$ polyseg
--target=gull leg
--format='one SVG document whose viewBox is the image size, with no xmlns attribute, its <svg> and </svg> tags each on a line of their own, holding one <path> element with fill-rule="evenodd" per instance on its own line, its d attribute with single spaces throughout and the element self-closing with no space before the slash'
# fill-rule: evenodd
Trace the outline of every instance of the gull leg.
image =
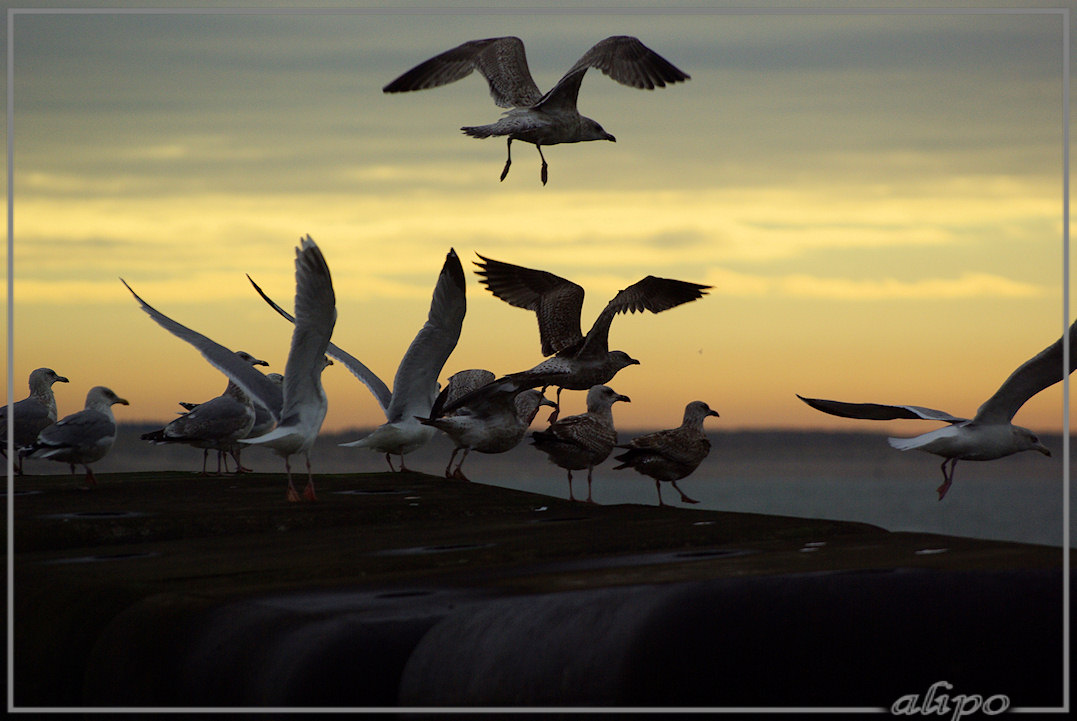
<svg viewBox="0 0 1077 721">
<path fill-rule="evenodd" d="M 95 488 L 97 484 L 96 479 L 91 468 L 87 465 L 84 466 L 86 473 L 86 481 L 88 485 Z M 74 465 L 71 466 L 74 468 Z"/>
<path fill-rule="evenodd" d="M 500 176 L 500 181 L 503 181 L 507 175 L 509 171 L 511 163 L 511 145 L 512 139 L 510 136 L 507 140 L 507 158 L 502 172 Z"/>
<path fill-rule="evenodd" d="M 548 173 L 547 172 L 547 163 L 541 150 L 541 146 L 536 143 L 536 149 L 538 150 L 542 163 L 540 174 L 541 180 L 543 185 L 546 185 Z"/>
<path fill-rule="evenodd" d="M 208 458 L 208 449 L 204 449 L 203 454 L 203 467 L 201 473 L 202 477 L 208 475 L 206 469 L 207 462 Z"/>
<path fill-rule="evenodd" d="M 470 480 L 463 474 L 461 469 L 464 462 L 471 449 L 466 447 L 460 461 L 456 468 L 453 472 L 452 477 L 461 480 L 470 482 Z"/>
<path fill-rule="evenodd" d="M 558 387 L 555 399 L 555 410 L 550 415 L 547 420 L 548 425 L 553 423 L 558 419 L 560 408 L 559 404 L 560 402 L 560 396 L 563 389 L 562 387 Z M 545 386 L 542 391 L 545 392 Z"/>
<path fill-rule="evenodd" d="M 682 502 L 686 503 L 695 504 L 699 503 L 699 501 L 689 497 L 677 486 L 676 481 L 672 481 L 672 485 L 680 494 Z"/>
<path fill-rule="evenodd" d="M 399 471 L 402 472 L 409 470 L 406 467 L 404 459 L 404 454 L 401 453 L 400 456 L 401 462 Z"/>
<path fill-rule="evenodd" d="M 455 447 L 451 455 L 448 463 L 445 470 L 445 478 L 450 478 L 454 476 L 451 472 L 451 468 L 456 455 L 460 449 L 460 447 Z"/>
<path fill-rule="evenodd" d="M 954 470 L 958 459 L 956 458 L 948 458 L 943 461 L 941 468 L 944 478 L 944 482 L 937 488 L 938 496 L 938 500 L 942 500 L 948 491 L 952 483 Z M 950 464 L 949 472 L 947 472 L 947 463 Z"/>
<path fill-rule="evenodd" d="M 655 480 L 657 493 L 658 493 L 659 506 L 663 506 L 668 505 L 663 502 L 660 481 Z"/>
<path fill-rule="evenodd" d="M 568 476 L 569 496 L 569 501 L 574 501 L 576 500 L 573 493 L 572 482 L 572 470 L 567 471 Z"/>
<path fill-rule="evenodd" d="M 298 502 L 300 499 L 298 494 L 293 484 L 290 468 L 289 458 L 285 457 L 286 470 L 288 482 L 288 485 L 286 493 L 286 500 L 290 502 Z"/>
<path fill-rule="evenodd" d="M 593 467 L 588 466 L 587 485 L 588 491 L 587 498 L 584 500 L 588 503 L 594 503 L 592 496 L 592 475 Z"/>
<path fill-rule="evenodd" d="M 392 472 L 396 472 L 396 468 L 393 465 L 391 461 L 391 457 L 389 453 L 388 452 L 385 454 L 385 458 L 390 468 L 391 473 Z"/>
<path fill-rule="evenodd" d="M 309 501 L 316 501 L 317 499 L 315 493 L 314 484 L 312 475 L 309 453 L 306 457 L 306 465 L 308 473 L 308 483 L 303 493 L 303 499 Z"/>
</svg>

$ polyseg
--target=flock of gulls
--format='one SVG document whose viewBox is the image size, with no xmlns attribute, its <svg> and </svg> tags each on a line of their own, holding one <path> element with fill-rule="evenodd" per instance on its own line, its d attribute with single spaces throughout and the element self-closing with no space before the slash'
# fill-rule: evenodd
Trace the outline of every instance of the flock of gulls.
<svg viewBox="0 0 1077 721">
<path fill-rule="evenodd" d="M 457 344 L 466 313 L 465 273 L 456 252 L 450 248 L 434 288 L 428 316 L 399 363 L 391 388 L 360 361 L 331 342 L 337 316 L 331 273 L 321 250 L 308 235 L 296 247 L 294 313 L 279 306 L 248 276 L 255 291 L 294 327 L 283 375 L 257 370 L 269 364 L 244 351 L 235 351 L 157 311 L 121 279 L 145 314 L 170 333 L 191 345 L 228 379 L 220 396 L 200 403 L 181 403 L 186 411 L 161 428 L 141 437 L 152 443 L 184 443 L 203 450 L 203 474 L 211 451 L 216 451 L 218 473 L 231 456 L 238 472 L 245 471 L 240 454 L 248 445 L 270 449 L 284 460 L 288 501 L 316 500 L 310 453 L 329 406 L 320 378 L 326 367 L 339 362 L 367 387 L 385 414 L 385 422 L 363 438 L 342 445 L 382 453 L 391 471 L 407 470 L 403 459 L 441 431 L 455 443 L 444 475 L 467 480 L 461 468 L 470 453 L 501 454 L 521 444 L 542 405 L 554 408 L 545 429 L 531 432 L 532 445 L 567 473 L 570 500 L 575 500 L 572 471 L 587 471 L 587 502 L 591 502 L 592 472 L 617 449 L 615 470 L 632 468 L 655 481 L 659 505 L 664 505 L 660 484 L 670 483 L 685 503 L 695 503 L 676 484 L 693 472 L 710 452 L 703 421 L 719 414 L 699 399 L 687 403 L 681 425 L 618 443 L 611 407 L 631 400 L 608 385 L 621 369 L 640 362 L 621 350 L 609 350 L 608 335 L 614 316 L 639 312 L 659 313 L 703 297 L 711 286 L 649 275 L 615 294 L 584 335 L 581 323 L 584 288 L 555 274 L 477 255 L 479 282 L 496 297 L 537 317 L 542 361 L 529 369 L 498 375 L 487 369 L 465 369 L 449 376 L 443 389 L 437 381 Z M 500 180 L 510 171 L 512 140 L 534 143 L 542 160 L 541 181 L 546 185 L 548 173 L 541 146 L 592 140 L 615 140 L 601 125 L 576 111 L 577 96 L 585 72 L 593 66 L 625 86 L 650 89 L 688 80 L 689 76 L 632 37 L 617 36 L 603 39 L 584 54 L 550 91 L 542 94 L 529 73 L 521 40 L 511 36 L 471 41 L 429 59 L 385 86 L 386 94 L 432 88 L 459 80 L 477 69 L 487 81 L 495 104 L 508 109 L 496 124 L 461 128 L 470 137 L 507 136 L 507 157 Z M 943 484 L 937 489 L 939 500 L 947 495 L 958 460 L 992 460 L 1030 449 L 1051 455 L 1031 430 L 1011 424 L 1016 412 L 1033 396 L 1064 378 L 1064 336 L 1016 369 L 970 420 L 921 406 L 842 402 L 797 396 L 811 407 L 828 414 L 859 419 L 928 419 L 948 425 L 913 438 L 889 438 L 890 445 L 899 450 L 916 449 L 942 457 Z M 38 368 L 29 375 L 30 396 L 0 410 L 0 433 L 12 426 L 15 473 L 22 473 L 23 458 L 41 458 L 84 467 L 88 484 L 96 484 L 91 466 L 109 452 L 117 434 L 112 405 L 129 403 L 105 386 L 90 389 L 84 409 L 58 420 L 52 384 L 70 381 L 48 368 Z M 562 391 L 586 391 L 586 413 L 559 418 Z M 303 456 L 308 481 L 301 494 L 293 483 L 291 457 Z M 1071 347 L 1077 338 L 1076 322 L 1066 331 Z M 1072 353 L 1065 374 L 1077 369 L 1077 353 Z"/>
</svg>

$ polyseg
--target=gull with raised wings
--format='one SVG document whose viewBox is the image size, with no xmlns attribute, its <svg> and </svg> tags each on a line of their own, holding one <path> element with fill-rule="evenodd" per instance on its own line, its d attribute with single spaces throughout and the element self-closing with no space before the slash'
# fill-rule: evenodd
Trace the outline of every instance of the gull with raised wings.
<svg viewBox="0 0 1077 721">
<path fill-rule="evenodd" d="M 890 446 L 903 451 L 913 449 L 934 454 L 945 458 L 941 465 L 944 481 L 937 489 L 939 501 L 944 498 L 953 481 L 954 468 L 959 460 L 987 461 L 1032 449 L 1050 457 L 1050 451 L 1031 430 L 1013 424 L 1012 420 L 1021 407 L 1036 394 L 1060 381 L 1077 367 L 1077 354 L 1070 353 L 1068 370 L 1063 373 L 1063 336 L 1017 368 L 989 399 L 981 405 L 972 419 L 954 416 L 944 411 L 913 405 L 890 405 L 871 403 L 850 403 L 797 396 L 813 408 L 829 414 L 848 418 L 878 420 L 907 419 L 923 419 L 945 422 L 949 425 L 912 438 L 888 438 Z M 1069 343 L 1072 349 L 1077 339 L 1077 321 L 1068 329 Z"/>
<path fill-rule="evenodd" d="M 541 182 L 547 183 L 547 163 L 542 153 L 542 146 L 596 140 L 617 140 L 597 122 L 580 114 L 577 108 L 578 94 L 583 77 L 589 68 L 596 68 L 619 83 L 641 89 L 650 89 L 688 80 L 689 76 L 642 43 L 638 38 L 629 36 L 611 36 L 595 44 L 566 72 L 553 88 L 543 95 L 529 72 L 523 43 L 519 38 L 508 36 L 468 41 L 420 64 L 383 87 L 384 92 L 393 93 L 438 87 L 462 79 L 477 69 L 487 81 L 492 98 L 499 107 L 509 108 L 496 123 L 479 126 L 466 126 L 460 129 L 470 137 L 507 136 L 507 158 L 500 179 L 505 180 L 511 164 L 511 142 L 517 140 L 535 144 L 541 159 Z"/>
</svg>

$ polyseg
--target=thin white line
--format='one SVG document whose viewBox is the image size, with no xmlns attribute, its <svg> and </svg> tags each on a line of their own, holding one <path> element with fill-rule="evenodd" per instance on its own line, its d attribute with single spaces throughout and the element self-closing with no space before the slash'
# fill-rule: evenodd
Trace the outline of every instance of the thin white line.
<svg viewBox="0 0 1077 721">
<path fill-rule="evenodd" d="M 14 342 L 13 337 L 14 295 L 13 291 L 14 271 L 13 207 L 14 203 L 13 180 L 14 124 L 13 102 L 14 96 L 14 12 L 9 8 L 7 15 L 6 129 L 7 135 L 6 154 L 7 208 L 7 313 L 7 418 L 13 420 L 8 423 L 5 441 L 7 448 L 7 550 L 7 671 L 7 707 L 10 712 L 14 707 L 14 613 L 14 561 L 13 557 L 14 537 L 14 414 L 13 409 L 14 387 Z"/>
</svg>

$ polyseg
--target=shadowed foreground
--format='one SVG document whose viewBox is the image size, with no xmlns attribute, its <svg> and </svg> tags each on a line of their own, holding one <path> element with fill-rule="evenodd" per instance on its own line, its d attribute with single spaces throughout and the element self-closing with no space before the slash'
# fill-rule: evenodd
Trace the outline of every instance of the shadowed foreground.
<svg viewBox="0 0 1077 721">
<path fill-rule="evenodd" d="M 888 707 L 902 695 L 923 694 L 938 680 L 953 684 L 952 694 L 1008 695 L 1014 708 L 1062 704 L 1062 552 L 1058 548 L 882 530 L 865 524 L 648 506 L 597 506 L 415 473 L 317 476 L 318 503 L 286 504 L 283 473 L 206 479 L 187 473 L 100 474 L 92 492 L 71 476 L 19 477 L 15 502 L 15 706 L 534 706 L 847 706 Z"/>
</svg>

